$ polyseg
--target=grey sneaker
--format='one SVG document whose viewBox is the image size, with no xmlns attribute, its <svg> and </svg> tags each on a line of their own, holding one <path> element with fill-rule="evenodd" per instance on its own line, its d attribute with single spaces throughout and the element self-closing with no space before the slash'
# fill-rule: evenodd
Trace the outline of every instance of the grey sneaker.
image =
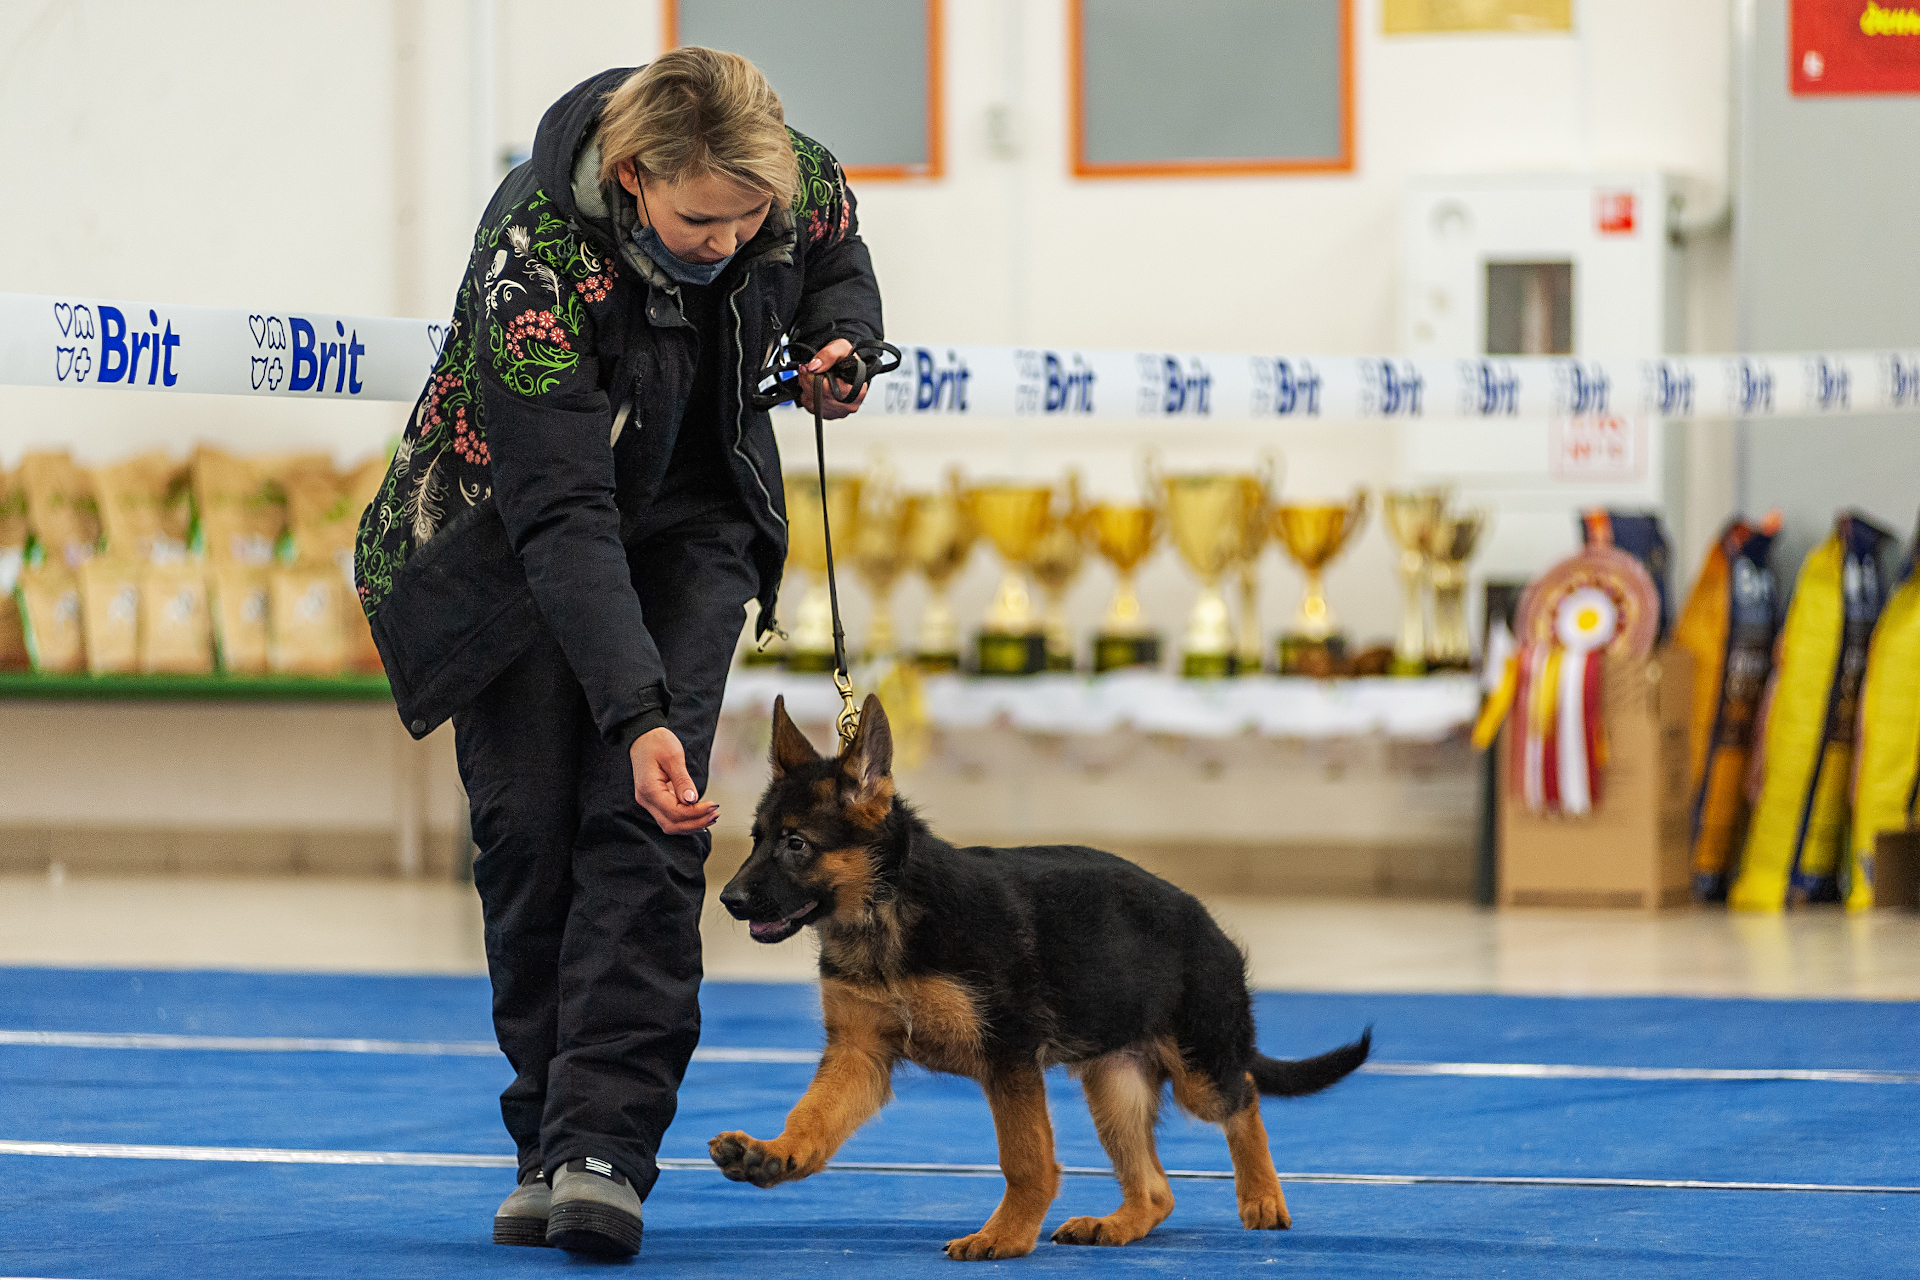
<svg viewBox="0 0 1920 1280">
<path fill-rule="evenodd" d="M 570 1160 L 553 1173 L 551 1200 L 547 1216 L 546 1243 L 550 1246 L 576 1252 L 628 1258 L 639 1251 L 642 1235 L 642 1202 L 626 1177 L 609 1162 L 596 1156 Z"/>
<path fill-rule="evenodd" d="M 541 1247 L 545 1246 L 551 1192 L 541 1172 L 536 1170 L 525 1175 L 512 1194 L 505 1199 L 496 1211 L 493 1224 L 493 1240 L 495 1244 Z"/>
</svg>

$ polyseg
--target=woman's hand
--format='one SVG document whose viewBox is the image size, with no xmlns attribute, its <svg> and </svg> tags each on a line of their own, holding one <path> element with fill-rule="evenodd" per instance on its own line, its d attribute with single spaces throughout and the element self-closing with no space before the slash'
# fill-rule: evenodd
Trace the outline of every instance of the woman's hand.
<svg viewBox="0 0 1920 1280">
<path fill-rule="evenodd" d="M 635 739 L 630 751 L 633 770 L 635 799 L 656 821 L 666 834 L 683 834 L 708 829 L 717 822 L 718 804 L 698 802 L 698 793 L 687 772 L 682 744 L 670 729 L 661 726 Z"/>
<path fill-rule="evenodd" d="M 816 387 L 823 380 L 818 375 L 853 353 L 852 343 L 844 339 L 836 339 L 825 346 L 802 368 L 799 400 L 801 407 L 809 413 L 813 412 Z M 843 418 L 858 410 L 870 386 L 864 386 L 852 401 L 844 401 L 839 398 L 847 389 L 847 383 L 837 379 L 827 378 L 827 395 L 822 407 L 822 417 L 828 421 Z"/>
</svg>

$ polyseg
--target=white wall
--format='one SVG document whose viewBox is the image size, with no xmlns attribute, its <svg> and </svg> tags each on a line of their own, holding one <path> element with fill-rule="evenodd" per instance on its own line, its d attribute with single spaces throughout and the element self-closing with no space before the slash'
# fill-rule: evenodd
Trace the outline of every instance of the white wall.
<svg viewBox="0 0 1920 1280">
<path fill-rule="evenodd" d="M 1728 0 L 1588 0 L 1575 37 L 1381 37 L 1379 0 L 1357 2 L 1357 168 L 1349 175 L 1183 180 L 1075 180 L 1068 175 L 1064 0 L 954 0 L 945 6 L 947 174 L 937 181 L 865 184 L 860 206 L 895 334 L 934 340 L 1338 352 L 1393 348 L 1398 193 L 1412 174 L 1545 168 L 1664 167 L 1726 184 Z M 475 145 L 524 146 L 552 97 L 596 70 L 653 56 L 661 28 L 657 4 L 498 2 L 492 30 L 496 119 L 483 129 L 471 118 L 474 5 L 452 0 L 339 0 L 323 6 L 262 5 L 230 0 L 85 0 L 25 5 L 0 35 L 0 167 L 15 198 L 0 203 L 5 290 L 131 296 L 224 306 L 273 301 L 348 312 L 442 315 L 452 298 L 476 211 Z M 930 480 L 950 457 L 979 473 L 1053 474 L 1078 461 L 1097 492 L 1131 494 L 1138 447 L 1155 442 L 1171 467 L 1243 464 L 1266 443 L 1286 454 L 1288 493 L 1313 497 L 1393 481 L 1398 467 L 1392 433 L 1374 426 L 1126 428 L 1100 440 L 1021 436 L 1010 422 L 966 428 L 847 424 L 836 435 L 836 453 L 854 466 L 884 445 L 910 480 Z M 0 459 L 11 464 L 25 448 L 66 443 L 88 459 L 204 438 L 257 449 L 327 446 L 344 458 L 379 447 L 400 425 L 405 408 L 0 388 Z M 1333 603 L 1363 635 L 1387 634 L 1395 612 L 1385 536 L 1373 529 L 1330 574 Z M 1692 335 L 1703 346 L 1727 340 L 1725 254 L 1709 245 L 1694 285 Z M 1145 577 L 1149 608 L 1173 625 L 1191 596 L 1186 574 L 1163 553 Z M 1298 576 L 1271 554 L 1266 563 L 1268 628 L 1277 628 L 1298 592 Z M 961 589 L 963 611 L 981 609 L 994 572 L 983 554 Z M 1075 609 L 1089 627 L 1108 583 L 1101 569 L 1083 579 Z M 1011 153 L 992 144 L 988 116 L 999 109 L 1014 123 Z"/>
</svg>

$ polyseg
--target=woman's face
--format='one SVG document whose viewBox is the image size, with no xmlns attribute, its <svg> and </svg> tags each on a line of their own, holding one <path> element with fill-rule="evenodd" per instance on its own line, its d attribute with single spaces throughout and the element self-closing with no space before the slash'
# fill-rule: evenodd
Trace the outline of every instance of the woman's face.
<svg viewBox="0 0 1920 1280">
<path fill-rule="evenodd" d="M 713 173 L 674 184 L 638 176 L 631 162 L 623 162 L 617 170 L 622 186 L 636 197 L 643 225 L 651 225 L 670 252 L 685 262 L 711 264 L 729 256 L 758 233 L 770 209 L 770 197 L 764 192 L 745 187 Z"/>
</svg>

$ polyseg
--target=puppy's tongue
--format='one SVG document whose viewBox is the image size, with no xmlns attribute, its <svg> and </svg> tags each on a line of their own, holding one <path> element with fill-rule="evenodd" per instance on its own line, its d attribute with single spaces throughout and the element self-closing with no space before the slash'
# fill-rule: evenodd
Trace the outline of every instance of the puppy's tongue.
<svg viewBox="0 0 1920 1280">
<path fill-rule="evenodd" d="M 776 921 L 760 922 L 749 922 L 750 935 L 756 939 L 766 939 L 780 934 L 796 921 L 811 912 L 817 905 L 817 901 L 810 901 L 793 913 Z"/>
</svg>

